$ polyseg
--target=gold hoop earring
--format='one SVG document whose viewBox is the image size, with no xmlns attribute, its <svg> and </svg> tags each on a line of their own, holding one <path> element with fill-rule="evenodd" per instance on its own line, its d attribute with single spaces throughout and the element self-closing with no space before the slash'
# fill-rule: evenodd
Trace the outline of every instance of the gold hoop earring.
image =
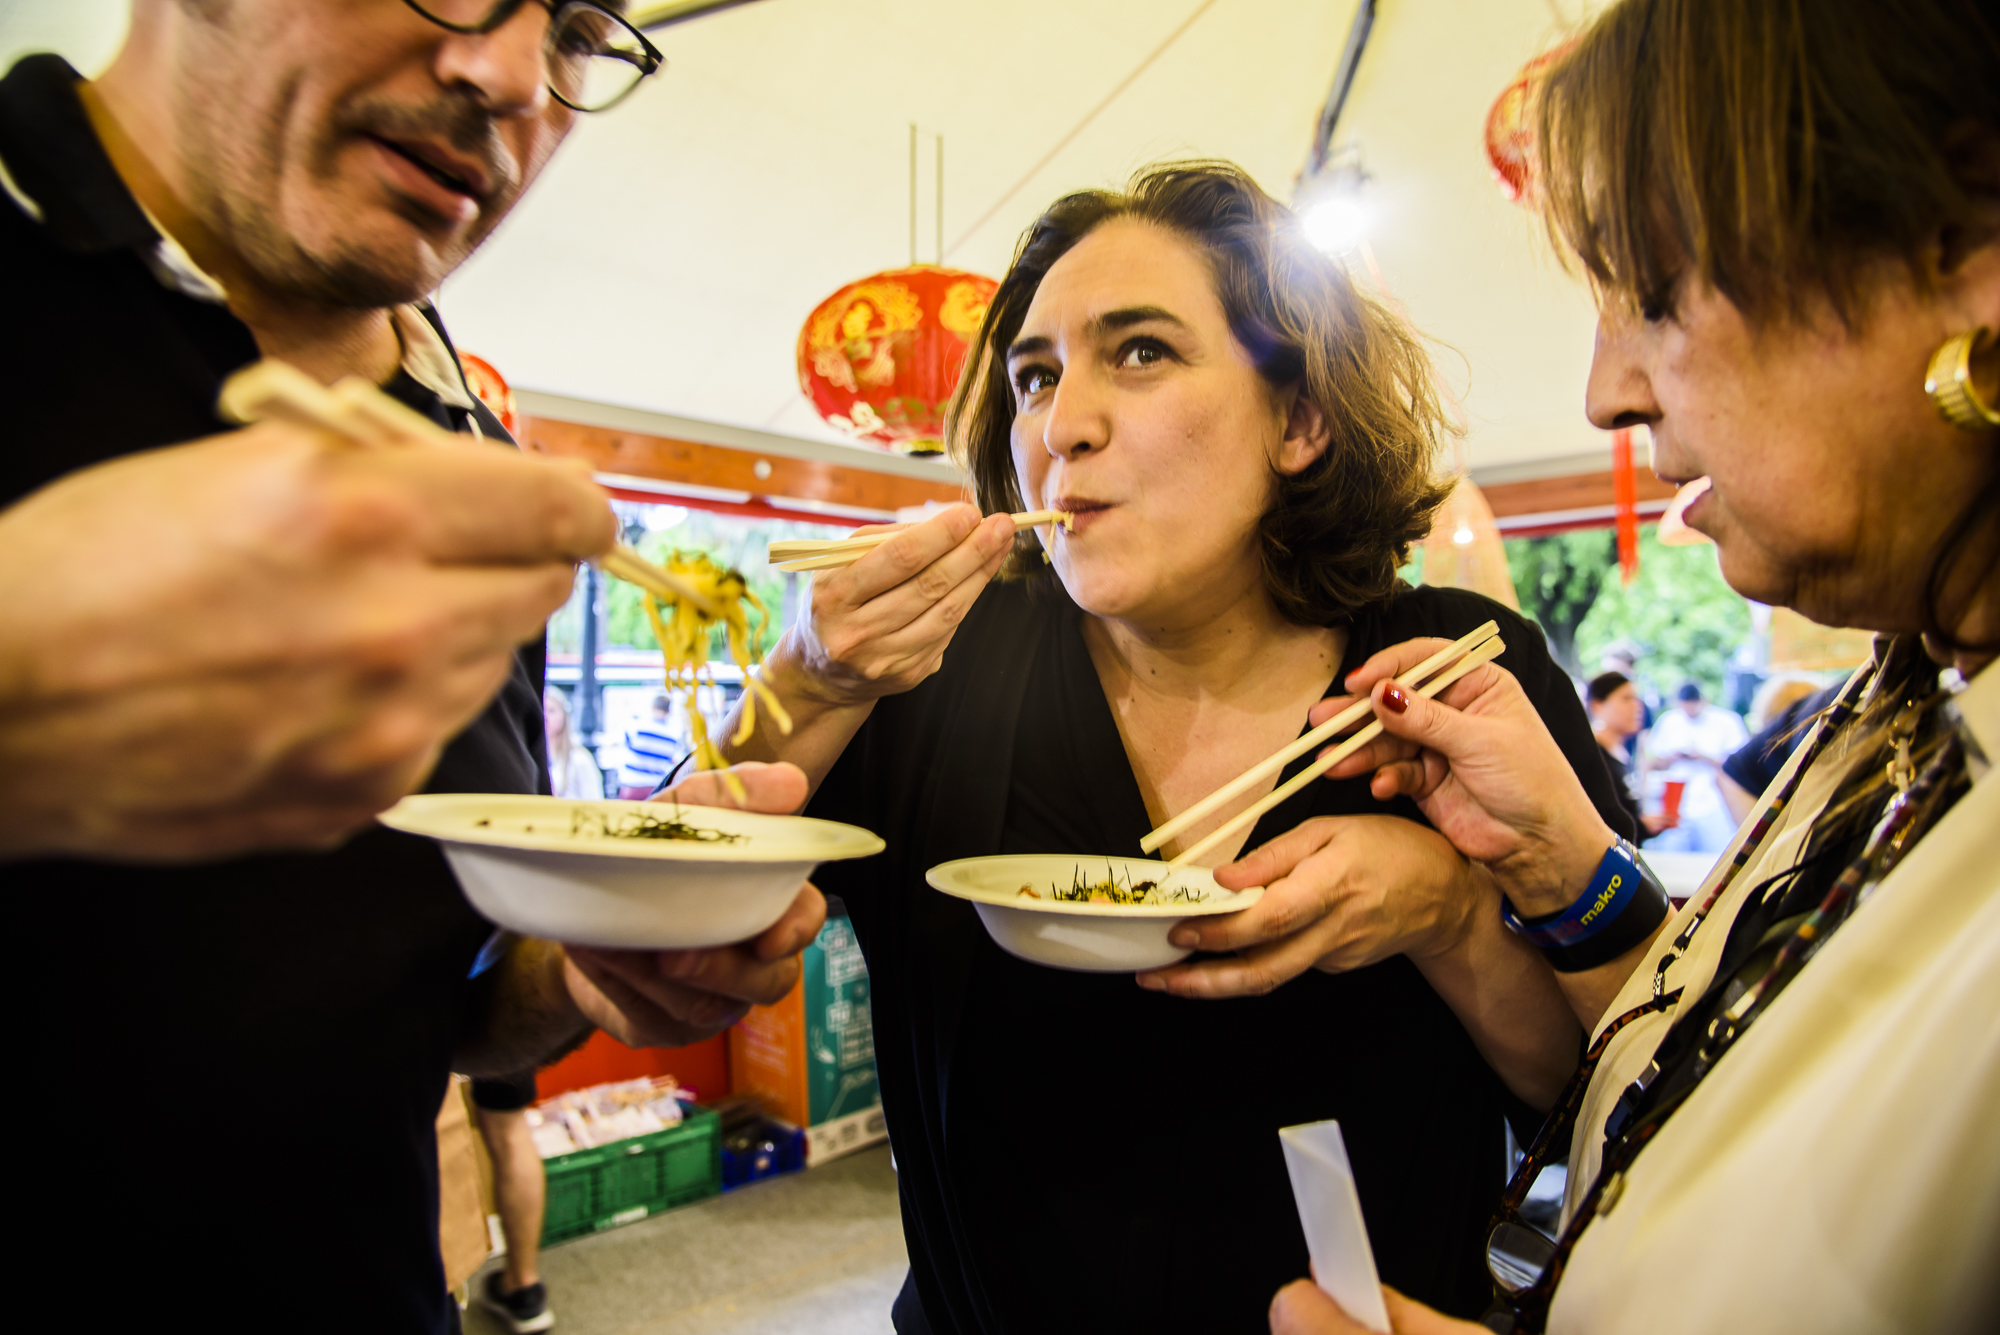
<svg viewBox="0 0 2000 1335">
<path fill-rule="evenodd" d="M 1930 361 L 1924 388 L 1945 420 L 1962 429 L 1976 431 L 2000 424 L 2000 413 L 1981 399 L 1971 381 L 1970 360 L 1974 345 L 1988 333 L 1984 326 L 1950 339 L 1941 346 Z"/>
</svg>

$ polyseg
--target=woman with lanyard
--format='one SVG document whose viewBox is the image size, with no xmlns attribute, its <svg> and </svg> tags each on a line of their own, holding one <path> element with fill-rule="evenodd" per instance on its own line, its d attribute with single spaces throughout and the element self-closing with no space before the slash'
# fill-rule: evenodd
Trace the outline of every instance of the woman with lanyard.
<svg viewBox="0 0 2000 1335">
<path fill-rule="evenodd" d="M 1349 679 L 1393 734 L 1335 773 L 1374 772 L 1376 796 L 1413 796 L 1440 831 L 1500 878 L 1513 928 L 1545 950 L 1593 1038 L 1584 1065 L 1516 1177 L 1488 1243 L 1497 1299 L 1485 1329 L 1557 1332 L 1991 1330 L 2000 1327 L 2000 855 L 2000 785 L 1987 770 L 2000 745 L 2000 412 L 2000 30 L 1978 0 L 1823 0 L 1809 21 L 1786 0 L 1627 0 L 1609 9 L 1549 75 L 1538 113 L 1546 216 L 1598 287 L 1603 305 L 1587 408 L 1597 426 L 1649 425 L 1661 476 L 1711 482 L 1686 519 L 1718 542 L 1723 575 L 1745 596 L 1791 606 L 1818 622 L 1879 630 L 1875 658 L 1849 682 L 1766 794 L 1702 891 L 1668 922 L 1663 897 L 1578 794 L 1506 672 L 1482 669 L 1433 703 L 1394 682 L 1426 644 L 1389 649 Z M 1523 1227 L 1515 1211 L 1539 1167 L 1568 1151 L 1568 1200 L 1554 1241 Z M 1358 1330 L 1327 1297 L 1301 1282 L 1277 1296 L 1271 1326 L 1284 1335 Z M 1390 1294 L 1391 1323 L 1401 1334 L 1481 1330 Z"/>
</svg>

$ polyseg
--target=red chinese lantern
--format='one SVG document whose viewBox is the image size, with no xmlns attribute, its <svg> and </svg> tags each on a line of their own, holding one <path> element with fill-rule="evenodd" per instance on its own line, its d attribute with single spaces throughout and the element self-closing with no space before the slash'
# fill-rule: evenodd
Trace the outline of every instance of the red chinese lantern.
<svg viewBox="0 0 2000 1335">
<path fill-rule="evenodd" d="M 492 412 L 509 434 L 519 439 L 518 418 L 514 396 L 507 382 L 491 364 L 476 355 L 460 352 L 459 359 L 468 383 L 476 397 Z"/>
<path fill-rule="evenodd" d="M 1631 428 L 1623 428 L 1613 432 L 1613 465 L 1614 521 L 1617 555 L 1623 585 L 1629 587 L 1637 577 L 1640 562 L 1635 471 Z"/>
<path fill-rule="evenodd" d="M 1528 62 L 1502 92 L 1489 111 L 1484 128 L 1485 149 L 1493 171 L 1507 199 L 1519 202 L 1532 190 L 1532 136 L 1528 118 L 1537 83 L 1549 65 L 1563 56 L 1575 43 L 1568 42 Z"/>
<path fill-rule="evenodd" d="M 992 279 L 957 269 L 920 265 L 877 273 L 842 288 L 817 306 L 800 329 L 796 359 L 801 390 L 828 424 L 851 439 L 902 452 L 929 453 L 942 450 L 943 410 L 962 373 L 969 345 L 998 286 Z"/>
</svg>

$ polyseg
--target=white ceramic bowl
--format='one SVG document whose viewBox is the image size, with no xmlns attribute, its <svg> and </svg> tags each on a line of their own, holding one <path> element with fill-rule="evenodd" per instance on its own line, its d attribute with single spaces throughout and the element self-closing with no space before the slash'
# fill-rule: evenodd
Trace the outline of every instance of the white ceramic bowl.
<svg viewBox="0 0 2000 1335">
<path fill-rule="evenodd" d="M 1217 886 L 1209 870 L 1191 867 L 1169 873 L 1165 863 L 1141 858 L 1059 855 L 1004 855 L 955 860 L 930 869 L 926 878 L 935 889 L 972 902 L 993 940 L 1012 955 L 1047 967 L 1090 972 L 1133 972 L 1170 965 L 1193 953 L 1168 942 L 1172 926 L 1193 916 L 1233 912 L 1253 905 L 1262 895 L 1261 886 L 1234 893 Z M 1051 898 L 1051 886 L 1069 887 L 1079 874 L 1087 883 L 1117 877 L 1129 885 L 1155 879 L 1166 892 L 1183 889 L 1200 901 L 1134 905 L 1064 901 Z M 1022 885 L 1032 885 L 1043 897 L 1036 899 L 1021 895 Z"/>
<path fill-rule="evenodd" d="M 754 937 L 779 919 L 815 866 L 823 862 L 869 856 L 884 849 L 880 837 L 856 827 L 802 817 L 765 815 L 726 809 L 610 800 L 592 801 L 523 795 L 431 794 L 407 797 L 379 818 L 386 826 L 439 841 L 471 905 L 489 920 L 516 932 L 574 944 L 616 948 L 689 949 L 729 944 Z M 688 824 L 744 836 L 739 842 L 705 842 L 620 838 L 572 831 L 577 813 L 617 820 L 634 813 L 667 816 L 676 811 Z"/>
</svg>

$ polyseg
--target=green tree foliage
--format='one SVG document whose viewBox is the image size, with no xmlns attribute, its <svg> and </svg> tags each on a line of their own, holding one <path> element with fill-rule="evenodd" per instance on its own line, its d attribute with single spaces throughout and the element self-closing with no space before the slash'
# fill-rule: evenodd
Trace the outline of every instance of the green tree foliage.
<svg viewBox="0 0 2000 1335">
<path fill-rule="evenodd" d="M 769 651 L 782 631 L 788 577 L 801 589 L 805 578 L 770 570 L 764 558 L 769 542 L 783 539 L 843 537 L 848 530 L 826 526 L 737 517 L 690 509 L 677 524 L 643 535 L 635 545 L 644 556 L 661 561 L 674 549 L 702 551 L 720 564 L 743 572 L 751 592 L 763 601 L 770 615 L 755 646 L 759 654 Z M 643 609 L 639 589 L 609 577 L 602 579 L 604 613 L 602 649 L 651 650 L 659 648 Z M 583 578 L 579 575 L 576 593 L 550 623 L 549 641 L 555 652 L 580 651 Z M 719 630 L 711 638 L 710 657 L 729 661 Z M 758 629 L 755 611 L 751 612 L 752 630 Z"/>
<path fill-rule="evenodd" d="M 1580 681 L 1596 674 L 1605 649 L 1622 640 L 1634 642 L 1642 651 L 1638 673 L 1664 699 L 1688 678 L 1700 682 L 1712 700 L 1721 697 L 1726 663 L 1753 632 L 1748 603 L 1723 581 L 1713 545 L 1676 547 L 1660 544 L 1655 525 L 1641 526 L 1639 576 L 1628 589 L 1617 575 L 1615 536 L 1606 529 L 1506 541 L 1510 571 L 1523 612 L 1543 626 L 1553 657 Z"/>
<path fill-rule="evenodd" d="M 1543 537 L 1507 540 L 1506 545 L 1509 573 L 1523 612 L 1542 626 L 1552 655 L 1571 675 L 1583 675 L 1576 642 L 1578 631 L 1598 600 L 1616 560 L 1615 536 L 1608 530 L 1586 530 Z"/>
<path fill-rule="evenodd" d="M 1749 604 L 1723 581 L 1713 544 L 1679 547 L 1660 545 L 1654 525 L 1641 528 L 1640 569 L 1636 581 L 1627 589 L 1612 572 L 1576 633 L 1576 651 L 1583 666 L 1594 673 L 1605 648 L 1619 640 L 1633 640 L 1645 650 L 1637 671 L 1665 698 L 1684 680 L 1698 680 L 1712 700 L 1721 698 L 1726 663 L 1753 632 Z"/>
</svg>

